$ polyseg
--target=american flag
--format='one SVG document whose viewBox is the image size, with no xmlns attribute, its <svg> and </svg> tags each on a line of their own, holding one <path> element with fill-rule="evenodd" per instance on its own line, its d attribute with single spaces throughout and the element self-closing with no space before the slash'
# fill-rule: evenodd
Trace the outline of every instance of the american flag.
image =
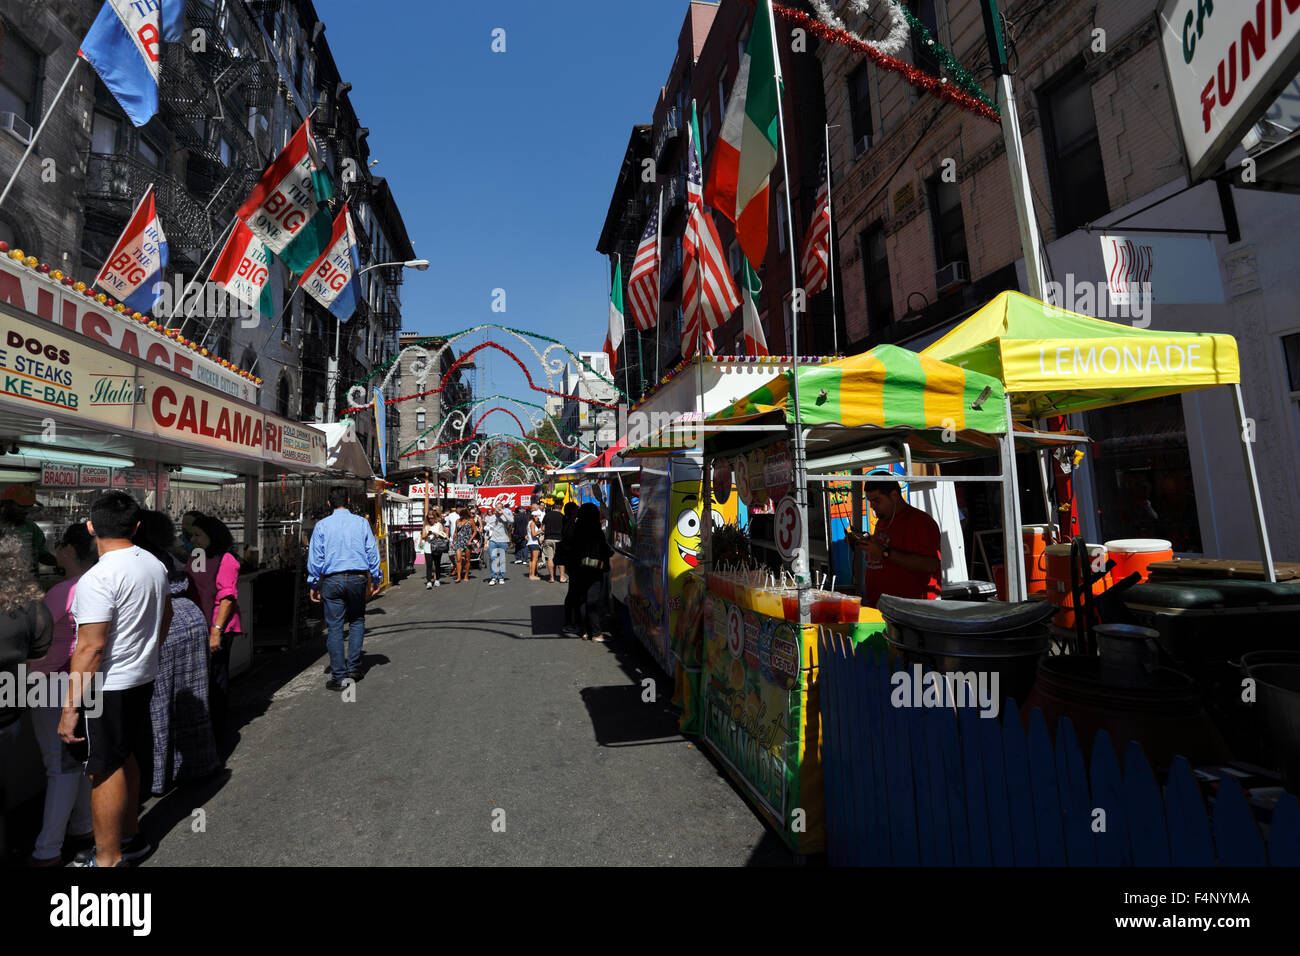
<svg viewBox="0 0 1300 956">
<path fill-rule="evenodd" d="M 688 157 L 687 195 L 689 215 L 683 239 L 684 266 L 683 273 L 683 309 L 685 320 L 683 358 L 693 357 L 703 334 L 706 354 L 712 354 L 714 348 L 711 331 L 726 321 L 741 304 L 741 299 L 729 269 L 715 225 L 703 202 L 703 179 L 698 146 L 698 123 L 693 102 L 692 116 L 688 131 L 687 153 Z"/>
<path fill-rule="evenodd" d="M 642 331 L 648 330 L 657 325 L 660 293 L 660 257 L 658 243 L 659 208 L 657 203 L 652 209 L 629 276 L 628 294 L 632 316 L 637 328 Z"/>
<path fill-rule="evenodd" d="M 829 285 L 831 215 L 825 152 L 822 154 L 821 177 L 814 214 L 806 230 L 801 266 L 806 285 L 806 295 L 814 296 Z"/>
</svg>

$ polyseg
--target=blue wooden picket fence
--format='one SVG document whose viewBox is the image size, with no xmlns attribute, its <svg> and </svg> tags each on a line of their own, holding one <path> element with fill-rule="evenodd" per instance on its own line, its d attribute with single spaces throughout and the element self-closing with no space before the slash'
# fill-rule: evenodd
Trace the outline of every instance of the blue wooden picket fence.
<svg viewBox="0 0 1300 956">
<path fill-rule="evenodd" d="M 823 629 L 819 637 L 819 678 L 828 855 L 830 865 L 980 866 L 1229 866 L 1300 865 L 1300 801 L 1285 793 L 1274 812 L 1266 844 L 1239 785 L 1229 776 L 1221 780 L 1212 814 L 1206 807 L 1187 761 L 1179 756 L 1171 768 L 1162 793 L 1138 743 L 1128 742 L 1122 770 L 1108 735 L 1098 732 L 1089 769 L 1068 718 L 1059 721 L 1054 743 L 1037 707 L 1025 731 L 1014 701 L 1007 699 L 998 719 L 980 717 L 976 708 L 891 707 L 890 667 L 884 656 Z M 1104 831 L 1094 832 L 1097 808 L 1105 811 Z"/>
</svg>

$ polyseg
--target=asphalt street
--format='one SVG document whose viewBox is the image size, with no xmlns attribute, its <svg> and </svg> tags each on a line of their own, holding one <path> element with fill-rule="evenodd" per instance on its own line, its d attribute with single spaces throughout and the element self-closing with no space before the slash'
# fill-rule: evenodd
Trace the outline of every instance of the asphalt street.
<svg viewBox="0 0 1300 956">
<path fill-rule="evenodd" d="M 792 858 L 711 760 L 677 731 L 670 684 L 633 636 L 616 636 L 604 645 L 560 635 L 564 586 L 530 581 L 512 564 L 507 584 L 490 588 L 483 570 L 467 583 L 425 590 L 422 569 L 370 603 L 364 648 L 368 674 L 354 687 L 355 699 L 325 689 L 323 642 L 272 658 L 233 684 L 235 720 L 242 727 L 224 773 L 149 803 L 141 825 L 158 849 L 144 866 L 415 865 L 706 865 L 789 864 Z M 653 680 L 657 701 L 645 702 L 645 679 Z"/>
</svg>

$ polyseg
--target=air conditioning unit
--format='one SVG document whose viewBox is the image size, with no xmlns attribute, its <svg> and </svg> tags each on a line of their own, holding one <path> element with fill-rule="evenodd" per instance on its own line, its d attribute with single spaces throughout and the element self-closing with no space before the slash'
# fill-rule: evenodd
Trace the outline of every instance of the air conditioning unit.
<svg viewBox="0 0 1300 956">
<path fill-rule="evenodd" d="M 854 146 L 854 152 L 855 158 L 859 157 L 871 148 L 871 136 L 868 134 L 857 140 Z"/>
<path fill-rule="evenodd" d="M 956 288 L 969 284 L 970 280 L 968 266 L 965 261 L 954 261 L 943 266 L 936 274 L 937 293 L 941 295 Z"/>
<path fill-rule="evenodd" d="M 22 118 L 11 112 L 0 112 L 0 129 L 8 133 L 25 146 L 31 143 L 33 131 L 32 127 Z"/>
</svg>

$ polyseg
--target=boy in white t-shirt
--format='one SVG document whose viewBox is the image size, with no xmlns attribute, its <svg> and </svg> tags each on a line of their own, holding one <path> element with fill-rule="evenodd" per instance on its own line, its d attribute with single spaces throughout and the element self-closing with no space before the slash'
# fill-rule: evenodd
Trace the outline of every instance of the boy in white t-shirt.
<svg viewBox="0 0 1300 956">
<path fill-rule="evenodd" d="M 166 568 L 156 558 L 132 543 L 142 512 L 136 501 L 123 491 L 110 491 L 93 502 L 88 530 L 96 536 L 99 562 L 79 579 L 71 611 L 78 628 L 76 648 L 69 667 L 72 681 L 59 726 L 59 735 L 67 744 L 86 743 L 96 850 L 84 859 L 83 866 L 125 866 L 147 856 L 152 849 L 138 831 L 140 767 L 152 760 L 153 737 L 150 705 L 158 664 L 158 647 L 170 624 L 172 612 Z M 85 737 L 77 736 L 79 709 L 97 673 L 103 677 L 99 715 L 84 714 Z"/>
</svg>

